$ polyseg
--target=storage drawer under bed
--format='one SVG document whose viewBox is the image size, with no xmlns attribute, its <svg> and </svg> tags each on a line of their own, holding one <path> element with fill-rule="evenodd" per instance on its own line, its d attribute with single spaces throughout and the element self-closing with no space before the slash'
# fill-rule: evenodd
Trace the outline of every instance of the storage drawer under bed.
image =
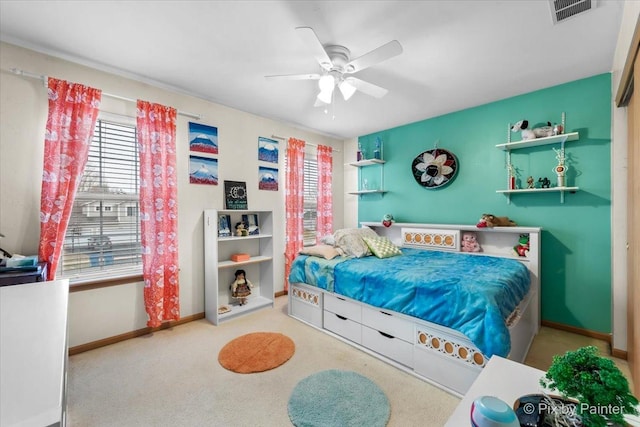
<svg viewBox="0 0 640 427">
<path fill-rule="evenodd" d="M 362 328 L 361 324 L 338 314 L 326 311 L 324 313 L 324 328 L 337 334 L 358 344 L 361 344 L 362 340 Z"/>
<path fill-rule="evenodd" d="M 412 368 L 414 364 L 414 358 L 413 353 L 414 349 L 414 345 L 399 338 L 362 325 L 362 345 L 376 352 L 404 365 Z"/>
<path fill-rule="evenodd" d="M 399 317 L 398 315 L 387 310 L 368 306 L 362 306 L 362 324 L 376 330 L 383 332 L 412 344 L 414 339 L 414 323 L 409 320 Z"/>
<path fill-rule="evenodd" d="M 357 323 L 361 323 L 362 319 L 362 308 L 361 303 L 352 301 L 344 297 L 333 294 L 324 294 L 324 310 L 340 315 Z"/>
</svg>

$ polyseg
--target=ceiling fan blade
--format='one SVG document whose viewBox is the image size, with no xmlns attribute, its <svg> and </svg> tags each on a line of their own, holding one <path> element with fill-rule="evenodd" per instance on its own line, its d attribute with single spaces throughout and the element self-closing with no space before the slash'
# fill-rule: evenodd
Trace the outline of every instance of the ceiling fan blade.
<svg viewBox="0 0 640 427">
<path fill-rule="evenodd" d="M 311 27 L 296 27 L 299 36 L 311 51 L 311 52 L 316 60 L 321 66 L 323 68 L 327 70 L 331 68 L 332 64 L 331 60 L 315 32 Z"/>
<path fill-rule="evenodd" d="M 393 40 L 349 62 L 345 67 L 345 73 L 354 73 L 384 61 L 400 54 L 403 52 L 403 48 L 397 40 Z"/>
<path fill-rule="evenodd" d="M 388 90 L 376 85 L 362 80 L 354 77 L 350 77 L 344 80 L 349 83 L 357 89 L 363 93 L 376 98 L 382 98 L 387 94 Z"/>
<path fill-rule="evenodd" d="M 319 80 L 321 76 L 320 74 L 296 74 L 292 75 L 273 75 L 265 76 L 265 78 L 273 80 Z"/>
</svg>

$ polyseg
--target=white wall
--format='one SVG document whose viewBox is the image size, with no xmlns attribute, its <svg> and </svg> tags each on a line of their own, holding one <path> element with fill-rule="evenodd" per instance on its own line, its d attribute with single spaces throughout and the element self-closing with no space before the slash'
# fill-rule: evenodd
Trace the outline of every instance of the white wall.
<svg viewBox="0 0 640 427">
<path fill-rule="evenodd" d="M 48 108 L 46 90 L 41 81 L 15 75 L 6 70 L 17 68 L 40 75 L 46 75 L 95 87 L 106 93 L 173 106 L 179 110 L 202 115 L 201 123 L 217 127 L 219 139 L 219 179 L 247 181 L 249 209 L 274 210 L 275 291 L 283 291 L 284 261 L 284 154 L 286 142 L 280 141 L 280 188 L 278 192 L 257 190 L 258 169 L 257 154 L 259 136 L 297 137 L 310 143 L 330 145 L 338 149 L 334 154 L 334 220 L 336 229 L 342 227 L 344 207 L 343 174 L 343 142 L 271 120 L 113 74 L 86 67 L 2 42 L 0 46 L 0 224 L 0 230 L 5 236 L 0 245 L 10 251 L 23 254 L 36 254 L 38 248 L 40 191 L 43 156 L 43 138 Z M 204 312 L 204 291 L 202 218 L 204 208 L 223 209 L 223 185 L 213 186 L 188 184 L 188 122 L 193 119 L 178 115 L 177 138 L 180 287 L 181 317 Z M 69 309 L 71 347 L 133 331 L 146 326 L 141 283 L 129 284 L 71 293 Z M 136 104 L 103 96 L 102 111 L 134 117 Z"/>
<path fill-rule="evenodd" d="M 617 43 L 612 70 L 612 120 L 613 124 L 612 129 L 611 159 L 612 165 L 612 192 L 611 196 L 612 204 L 612 227 L 611 231 L 612 239 L 612 299 L 613 303 L 612 312 L 612 347 L 618 350 L 627 351 L 627 227 L 627 108 L 616 108 L 615 103 L 615 97 L 617 93 L 622 73 L 640 14 L 640 1 L 626 1 L 623 12 L 622 21 Z"/>
</svg>

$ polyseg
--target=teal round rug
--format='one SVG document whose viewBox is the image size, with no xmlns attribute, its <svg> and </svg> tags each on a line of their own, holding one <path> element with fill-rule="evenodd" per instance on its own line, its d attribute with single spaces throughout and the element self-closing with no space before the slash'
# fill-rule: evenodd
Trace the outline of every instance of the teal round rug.
<svg viewBox="0 0 640 427">
<path fill-rule="evenodd" d="M 325 370 L 302 379 L 295 387 L 288 402 L 288 414 L 295 427 L 333 427 L 383 427 L 387 425 L 390 415 L 390 404 L 385 394 L 374 382 L 359 374 L 351 371 L 333 370 Z"/>
</svg>

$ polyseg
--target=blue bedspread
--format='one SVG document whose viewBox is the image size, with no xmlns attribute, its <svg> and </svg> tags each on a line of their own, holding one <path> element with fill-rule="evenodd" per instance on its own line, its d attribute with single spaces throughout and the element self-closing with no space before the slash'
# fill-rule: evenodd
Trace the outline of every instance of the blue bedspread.
<svg viewBox="0 0 640 427">
<path fill-rule="evenodd" d="M 529 291 L 530 281 L 528 269 L 517 260 L 489 256 L 402 248 L 403 255 L 382 259 L 371 256 L 363 258 L 339 258 L 328 261 L 322 258 L 300 255 L 294 261 L 289 278 L 290 283 L 306 283 L 374 306 L 391 310 L 451 328 L 464 334 L 488 357 L 495 355 L 506 357 L 510 350 L 510 339 L 505 320 Z"/>
</svg>

